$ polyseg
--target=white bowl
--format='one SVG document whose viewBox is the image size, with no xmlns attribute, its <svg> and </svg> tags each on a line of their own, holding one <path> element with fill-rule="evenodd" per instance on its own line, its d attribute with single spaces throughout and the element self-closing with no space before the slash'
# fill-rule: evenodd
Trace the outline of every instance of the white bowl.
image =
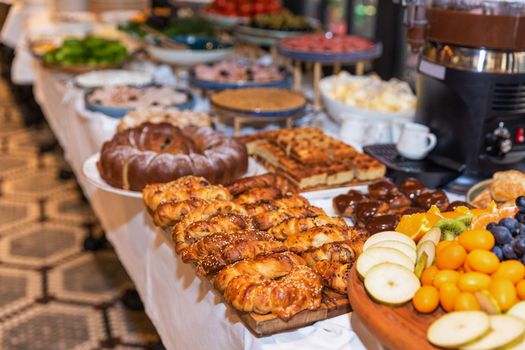
<svg viewBox="0 0 525 350">
<path fill-rule="evenodd" d="M 225 59 L 233 53 L 233 48 L 218 49 L 212 50 L 179 50 L 155 46 L 149 44 L 146 48 L 147 52 L 155 59 L 161 62 L 169 64 L 186 66 L 190 66 L 202 63 L 214 62 Z"/>
<path fill-rule="evenodd" d="M 322 79 L 320 82 L 321 99 L 326 108 L 328 113 L 336 122 L 341 123 L 345 120 L 345 115 L 353 115 L 386 121 L 392 121 L 409 122 L 414 120 L 415 115 L 415 111 L 405 112 L 388 112 L 378 111 L 351 106 L 330 97 L 329 98 L 329 93 L 332 89 L 333 84 L 337 81 L 338 77 L 336 76 L 330 76 Z"/>
</svg>

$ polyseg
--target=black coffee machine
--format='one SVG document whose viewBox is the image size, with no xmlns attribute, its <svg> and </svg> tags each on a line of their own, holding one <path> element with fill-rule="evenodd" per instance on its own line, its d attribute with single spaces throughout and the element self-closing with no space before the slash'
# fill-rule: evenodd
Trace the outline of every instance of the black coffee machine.
<svg viewBox="0 0 525 350">
<path fill-rule="evenodd" d="M 457 177 L 450 185 L 449 189 L 461 191 L 483 178 L 490 177 L 496 170 L 519 169 L 525 171 L 525 0 L 502 1 L 492 0 L 402 0 L 401 4 L 405 6 L 405 23 L 408 28 L 408 42 L 413 50 L 420 52 L 416 88 L 418 97 L 416 121 L 429 126 L 439 139 L 437 145 L 427 158 L 426 162 L 432 162 L 445 173 L 449 170 L 446 180 Z"/>
</svg>

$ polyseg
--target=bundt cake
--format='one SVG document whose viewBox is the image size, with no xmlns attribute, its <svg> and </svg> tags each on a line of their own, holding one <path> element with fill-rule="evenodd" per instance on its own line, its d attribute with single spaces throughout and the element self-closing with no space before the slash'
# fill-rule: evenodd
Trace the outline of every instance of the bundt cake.
<svg viewBox="0 0 525 350">
<path fill-rule="evenodd" d="M 155 124 L 147 122 L 138 126 L 117 133 L 112 140 L 104 143 L 97 166 L 101 176 L 111 186 L 140 192 L 146 184 L 168 182 L 187 175 L 202 176 L 212 183 L 217 184 L 225 184 L 230 183 L 245 173 L 248 167 L 248 154 L 245 146 L 238 141 L 221 133 L 208 128 L 188 127 L 180 129 L 168 123 Z"/>
</svg>

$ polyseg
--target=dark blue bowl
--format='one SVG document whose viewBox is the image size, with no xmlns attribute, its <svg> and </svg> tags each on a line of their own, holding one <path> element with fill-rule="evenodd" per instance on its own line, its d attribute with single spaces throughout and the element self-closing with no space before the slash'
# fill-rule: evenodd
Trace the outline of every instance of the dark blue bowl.
<svg viewBox="0 0 525 350">
<path fill-rule="evenodd" d="M 189 49 L 194 50 L 212 50 L 230 48 L 234 45 L 224 43 L 219 40 L 215 38 L 203 36 L 187 35 L 178 35 L 169 37 L 176 42 L 182 44 L 186 45 Z"/>
<path fill-rule="evenodd" d="M 85 105 L 88 110 L 102 113 L 110 117 L 119 119 L 125 116 L 129 112 L 134 110 L 136 108 L 130 108 L 114 107 L 97 104 L 88 102 L 88 97 L 93 93 L 94 89 L 86 93 L 84 97 Z M 180 104 L 168 106 L 165 107 L 175 107 L 181 110 L 192 109 L 195 104 L 195 100 L 192 94 L 188 90 L 180 89 L 174 89 L 175 91 L 186 94 L 188 98 L 186 102 Z"/>
</svg>

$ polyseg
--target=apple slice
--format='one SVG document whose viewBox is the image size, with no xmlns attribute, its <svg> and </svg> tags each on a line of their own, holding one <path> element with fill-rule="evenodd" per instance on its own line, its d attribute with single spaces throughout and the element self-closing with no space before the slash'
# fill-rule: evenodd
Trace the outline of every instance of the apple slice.
<svg viewBox="0 0 525 350">
<path fill-rule="evenodd" d="M 505 350 L 525 350 L 525 335 L 513 342 L 504 347 Z"/>
<path fill-rule="evenodd" d="M 412 260 L 414 265 L 416 262 L 417 256 L 416 251 L 413 247 L 405 243 L 398 241 L 391 240 L 387 240 L 385 241 L 381 241 L 374 244 L 366 248 L 370 249 L 378 247 L 383 247 L 395 249 L 401 252 L 406 255 Z"/>
<path fill-rule="evenodd" d="M 416 292 L 420 287 L 420 281 L 411 270 L 394 263 L 383 263 L 373 266 L 368 272 L 365 278 L 364 283 L 365 288 L 373 300 L 386 305 L 393 306 L 401 305 L 411 300 Z"/>
<path fill-rule="evenodd" d="M 460 348 L 464 350 L 489 350 L 503 347 L 512 343 L 521 337 L 525 332 L 525 323 L 520 319 L 516 317 L 508 315 L 490 315 L 490 333 L 481 338 Z"/>
<path fill-rule="evenodd" d="M 481 311 L 459 311 L 446 314 L 434 321 L 427 330 L 427 338 L 430 343 L 436 346 L 446 348 L 456 348 L 468 344 L 481 338 L 489 332 L 491 323 L 488 315 Z"/>
<path fill-rule="evenodd" d="M 418 242 L 417 247 L 418 249 L 424 242 L 431 241 L 436 247 L 441 239 L 441 229 L 437 227 L 433 227 L 435 228 L 430 229 L 426 234 L 422 236 Z"/>
<path fill-rule="evenodd" d="M 410 258 L 404 254 L 399 251 L 395 249 L 383 247 L 378 247 L 376 248 L 371 248 L 363 252 L 358 258 L 356 264 L 356 268 L 359 275 L 361 279 L 364 279 L 369 270 L 376 265 L 383 263 L 394 263 L 403 266 L 412 272 L 414 269 L 414 264 Z"/>
<path fill-rule="evenodd" d="M 418 247 L 416 251 L 417 261 L 419 261 L 424 252 L 427 256 L 426 267 L 427 267 L 431 266 L 434 262 L 436 253 L 436 246 L 432 241 L 428 240 L 419 245 L 418 243 Z"/>
<path fill-rule="evenodd" d="M 429 260 L 427 253 L 423 251 L 420 257 L 419 257 L 415 266 L 414 272 L 417 278 L 420 278 L 427 265 L 427 261 Z"/>
<path fill-rule="evenodd" d="M 482 290 L 474 293 L 475 296 L 479 304 L 482 311 L 484 311 L 490 315 L 494 315 L 501 314 L 501 310 L 498 303 L 497 302 L 493 296 L 486 290 Z"/>
<path fill-rule="evenodd" d="M 525 301 L 521 301 L 511 307 L 507 312 L 508 315 L 511 315 L 521 319 L 524 321 L 525 321 Z"/>
<path fill-rule="evenodd" d="M 364 243 L 363 250 L 365 250 L 369 247 L 381 241 L 388 241 L 390 240 L 399 241 L 409 245 L 415 249 L 416 245 L 412 239 L 406 235 L 398 232 L 392 231 L 385 231 L 374 234 Z"/>
</svg>

